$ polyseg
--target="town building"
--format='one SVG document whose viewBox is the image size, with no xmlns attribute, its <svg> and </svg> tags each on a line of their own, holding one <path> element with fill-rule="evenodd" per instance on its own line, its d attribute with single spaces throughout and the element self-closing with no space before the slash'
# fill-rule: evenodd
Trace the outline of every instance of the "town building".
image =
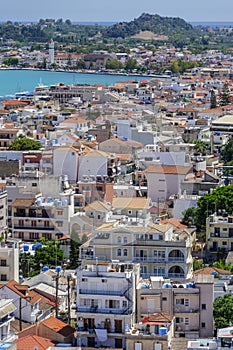
<svg viewBox="0 0 233 350">
<path fill-rule="evenodd" d="M 83 263 L 83 268 L 77 270 L 77 330 L 78 346 L 97 347 L 103 346 L 114 348 L 125 348 L 126 346 L 124 333 L 126 328 L 130 329 L 135 322 L 136 308 L 136 286 L 139 280 L 139 265 L 111 262 L 113 263 L 102 263 L 97 260 L 94 262 Z"/>
<path fill-rule="evenodd" d="M 182 282 L 177 283 L 170 280 L 166 280 L 161 277 L 157 278 L 152 277 L 149 281 L 143 281 L 138 285 L 137 292 L 137 322 L 141 322 L 149 314 L 159 313 L 164 312 L 175 316 L 175 337 L 197 338 L 204 337 L 213 337 L 213 289 L 214 275 L 203 275 L 199 274 L 194 276 L 194 281 L 186 283 Z"/>
</svg>

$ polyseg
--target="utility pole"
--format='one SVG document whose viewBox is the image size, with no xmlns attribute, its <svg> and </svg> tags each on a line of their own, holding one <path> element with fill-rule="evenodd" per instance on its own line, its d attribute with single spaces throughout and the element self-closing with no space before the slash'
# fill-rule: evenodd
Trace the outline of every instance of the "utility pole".
<svg viewBox="0 0 233 350">
<path fill-rule="evenodd" d="M 19 302 L 19 328 L 21 332 L 22 330 L 22 299 L 20 295 Z"/>
<path fill-rule="evenodd" d="M 58 318 L 58 309 L 59 305 L 58 300 L 58 290 L 59 276 L 59 272 L 57 272 L 56 279 L 56 288 L 55 286 L 56 292 L 56 299 L 55 303 L 56 301 L 56 305 L 55 314 L 56 318 Z"/>
<path fill-rule="evenodd" d="M 67 278 L 68 292 L 68 296 L 67 294 L 68 298 L 68 306 L 67 304 L 68 308 L 68 325 L 70 325 L 71 314 L 69 313 L 71 312 L 70 305 L 70 275 L 68 275 Z"/>
</svg>

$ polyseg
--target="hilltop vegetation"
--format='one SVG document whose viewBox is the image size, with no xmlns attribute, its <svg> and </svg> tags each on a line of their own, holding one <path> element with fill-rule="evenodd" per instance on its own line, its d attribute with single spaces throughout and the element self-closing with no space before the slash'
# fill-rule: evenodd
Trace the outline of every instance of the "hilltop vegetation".
<svg viewBox="0 0 233 350">
<path fill-rule="evenodd" d="M 65 20 L 61 19 L 56 20 L 52 19 L 42 19 L 37 23 L 30 23 L 28 24 L 8 21 L 8 22 L 0 24 L 0 47 L 12 42 L 18 46 L 29 45 L 34 49 L 48 49 L 48 42 L 53 39 L 59 49 L 66 48 L 71 52 L 93 52 L 93 50 L 110 50 L 111 44 L 115 49 L 121 45 L 123 50 L 133 46 L 137 43 L 149 43 L 155 47 L 160 45 L 169 44 L 179 48 L 188 47 L 188 49 L 192 49 L 200 51 L 207 49 L 213 45 L 216 49 L 231 48 L 233 32 L 225 28 L 212 28 L 210 32 L 207 27 L 194 27 L 181 18 L 166 17 L 162 17 L 157 14 L 151 14 L 143 13 L 141 16 L 129 22 L 121 22 L 108 27 L 98 24 L 90 25 L 74 24 L 68 19 Z M 143 32 L 147 34 L 143 38 Z"/>
<path fill-rule="evenodd" d="M 176 33 L 184 33 L 191 32 L 194 30 L 192 26 L 180 18 L 162 17 L 156 14 L 154 15 L 143 13 L 140 17 L 129 22 L 121 22 L 107 28 L 105 32 L 106 37 L 111 37 L 115 38 L 119 37 L 124 38 L 132 36 L 139 33 L 141 31 L 150 31 L 157 34 L 170 36 Z"/>
</svg>

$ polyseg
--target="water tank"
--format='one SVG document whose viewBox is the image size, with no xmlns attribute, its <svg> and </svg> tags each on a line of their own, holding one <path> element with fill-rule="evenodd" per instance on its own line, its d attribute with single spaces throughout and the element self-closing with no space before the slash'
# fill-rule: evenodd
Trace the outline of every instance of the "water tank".
<svg viewBox="0 0 233 350">
<path fill-rule="evenodd" d="M 147 285 L 143 285 L 142 284 L 141 289 L 149 289 L 149 286 Z"/>
<path fill-rule="evenodd" d="M 159 330 L 159 336 L 162 336 L 167 334 L 167 327 L 160 327 Z"/>
<path fill-rule="evenodd" d="M 49 267 L 47 266 L 43 266 L 42 271 L 45 272 L 49 270 Z"/>
<path fill-rule="evenodd" d="M 41 206 L 42 202 L 41 198 L 38 198 L 35 203 L 36 203 L 37 206 Z"/>
<path fill-rule="evenodd" d="M 128 141 L 128 138 L 127 137 L 123 137 L 124 142 L 125 141 Z"/>
<path fill-rule="evenodd" d="M 163 288 L 171 288 L 172 287 L 170 283 L 164 283 L 162 287 Z"/>
<path fill-rule="evenodd" d="M 22 281 L 24 279 L 23 275 L 19 275 L 19 281 Z"/>
<path fill-rule="evenodd" d="M 42 244 L 41 243 L 37 243 L 36 245 L 37 247 L 35 248 L 42 248 Z"/>
<path fill-rule="evenodd" d="M 54 201 L 54 206 L 58 206 L 59 201 L 60 200 L 56 199 Z"/>
<path fill-rule="evenodd" d="M 88 141 L 91 141 L 93 137 L 92 135 L 88 135 L 87 137 Z"/>
<path fill-rule="evenodd" d="M 61 272 L 61 266 L 57 266 L 55 270 L 57 273 Z"/>
<path fill-rule="evenodd" d="M 24 252 L 30 251 L 29 250 L 29 246 L 28 245 L 24 245 L 23 248 Z"/>
<path fill-rule="evenodd" d="M 37 248 L 37 244 L 33 244 L 32 246 L 32 250 L 35 250 Z"/>
</svg>

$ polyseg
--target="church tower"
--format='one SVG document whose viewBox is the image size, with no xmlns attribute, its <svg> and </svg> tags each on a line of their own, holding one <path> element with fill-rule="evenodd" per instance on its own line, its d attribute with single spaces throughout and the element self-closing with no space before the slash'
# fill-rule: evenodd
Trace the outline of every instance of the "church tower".
<svg viewBox="0 0 233 350">
<path fill-rule="evenodd" d="M 54 55 L 55 57 L 54 52 L 54 41 L 51 39 L 49 46 L 49 63 L 50 65 L 54 63 L 55 62 Z"/>
</svg>

